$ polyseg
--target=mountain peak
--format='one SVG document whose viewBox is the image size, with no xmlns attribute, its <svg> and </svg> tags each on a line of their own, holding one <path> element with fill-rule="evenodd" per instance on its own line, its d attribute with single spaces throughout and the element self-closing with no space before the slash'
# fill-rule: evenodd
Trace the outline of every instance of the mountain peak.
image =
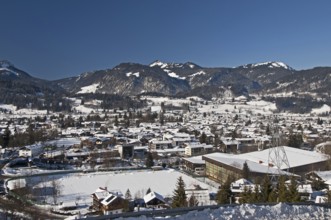
<svg viewBox="0 0 331 220">
<path fill-rule="evenodd" d="M 14 67 L 9 61 L 5 60 L 0 60 L 0 74 L 4 76 L 18 76 L 20 75 L 17 71 L 16 72 Z"/>
<path fill-rule="evenodd" d="M 158 66 L 163 69 L 164 67 L 165 69 L 168 65 L 168 64 L 163 62 L 159 60 L 157 60 L 153 62 L 149 65 L 151 67 Z"/>
<path fill-rule="evenodd" d="M 286 64 L 282 62 L 272 61 L 267 61 L 269 62 L 264 62 L 251 64 L 247 64 L 239 67 L 248 68 L 255 68 L 259 67 L 276 68 L 283 68 L 289 70 L 293 69 L 292 68 Z"/>
<path fill-rule="evenodd" d="M 158 66 L 162 69 L 169 68 L 188 68 L 193 69 L 198 67 L 199 68 L 201 67 L 196 64 L 191 62 L 179 63 L 172 62 L 170 63 L 163 62 L 159 60 L 157 60 L 153 62 L 149 65 L 151 67 Z"/>
<path fill-rule="evenodd" d="M 0 60 L 0 68 L 6 68 L 13 67 L 13 65 L 7 60 Z"/>
</svg>

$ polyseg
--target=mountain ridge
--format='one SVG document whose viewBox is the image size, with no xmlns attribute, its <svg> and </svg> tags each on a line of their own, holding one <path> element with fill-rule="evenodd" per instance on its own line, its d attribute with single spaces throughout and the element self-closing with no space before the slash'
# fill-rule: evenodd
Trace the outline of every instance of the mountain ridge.
<svg viewBox="0 0 331 220">
<path fill-rule="evenodd" d="M 171 62 L 163 62 L 159 60 L 155 60 L 149 64 L 131 63 L 132 62 L 120 63 L 112 68 L 86 72 L 79 75 L 62 79 L 50 81 L 38 79 L 15 67 L 8 61 L 0 61 L 0 81 L 8 81 L 23 82 L 33 84 L 36 88 L 41 87 L 51 88 L 58 91 L 62 89 L 71 94 L 80 94 L 86 91 L 93 93 L 125 95 L 129 96 L 142 94 L 151 92 L 155 92 L 166 95 L 175 95 L 180 94 L 195 95 L 199 95 L 197 91 L 201 92 L 205 90 L 208 92 L 203 96 L 211 98 L 217 96 L 225 89 L 230 89 L 236 95 L 248 95 L 252 93 L 275 93 L 292 91 L 300 93 L 304 92 L 325 93 L 331 86 L 331 67 L 315 67 L 311 69 L 301 70 L 296 70 L 284 63 L 279 61 L 271 61 L 258 63 L 246 64 L 235 67 L 204 67 L 192 62 L 179 63 Z M 82 89 L 93 85 L 93 89 Z"/>
</svg>

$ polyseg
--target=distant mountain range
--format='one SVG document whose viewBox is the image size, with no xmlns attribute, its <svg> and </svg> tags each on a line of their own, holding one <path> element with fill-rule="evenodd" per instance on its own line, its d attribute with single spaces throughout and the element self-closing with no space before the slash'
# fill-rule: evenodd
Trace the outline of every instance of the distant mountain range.
<svg viewBox="0 0 331 220">
<path fill-rule="evenodd" d="M 118 65 L 111 69 L 99 70 L 80 74 L 79 76 L 52 81 L 48 81 L 35 78 L 23 71 L 18 69 L 7 61 L 0 61 L 0 80 L 2 93 L 17 93 L 26 95 L 30 95 L 64 93 L 73 95 L 87 93 L 113 94 L 129 96 L 144 94 L 154 94 L 176 96 L 198 96 L 205 98 L 221 97 L 225 91 L 230 91 L 235 95 L 244 95 L 249 96 L 249 94 L 256 93 L 267 95 L 278 94 L 313 95 L 320 98 L 328 97 L 331 90 L 331 67 L 318 67 L 306 70 L 296 70 L 281 62 L 268 62 L 244 65 L 232 68 L 222 67 L 202 67 L 196 64 L 190 62 L 184 63 L 166 63 L 157 60 L 148 65 L 144 65 L 135 63 L 123 63 Z"/>
</svg>

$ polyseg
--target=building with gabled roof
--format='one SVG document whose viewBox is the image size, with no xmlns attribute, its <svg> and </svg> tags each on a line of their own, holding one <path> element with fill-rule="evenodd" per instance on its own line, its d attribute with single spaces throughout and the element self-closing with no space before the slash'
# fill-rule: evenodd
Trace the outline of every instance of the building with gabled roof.
<svg viewBox="0 0 331 220">
<path fill-rule="evenodd" d="M 93 202 L 92 206 L 94 210 L 101 211 L 106 215 L 113 214 L 117 214 L 122 213 L 124 209 L 128 208 L 128 202 L 123 198 L 121 193 L 111 192 L 107 190 L 107 187 L 104 188 L 100 187 L 92 194 Z"/>
<path fill-rule="evenodd" d="M 144 197 L 144 201 L 147 207 L 158 207 L 162 206 L 166 204 L 166 202 L 161 194 L 157 193 L 153 191 L 151 191 L 151 192 L 145 195 Z"/>
</svg>

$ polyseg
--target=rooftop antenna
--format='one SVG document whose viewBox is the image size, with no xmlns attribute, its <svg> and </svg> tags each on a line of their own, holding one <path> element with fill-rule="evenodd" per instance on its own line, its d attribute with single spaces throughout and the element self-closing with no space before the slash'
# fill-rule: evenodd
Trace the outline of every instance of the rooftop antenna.
<svg viewBox="0 0 331 220">
<path fill-rule="evenodd" d="M 274 182 L 278 179 L 278 177 L 282 175 L 284 171 L 289 172 L 290 165 L 287 157 L 285 149 L 282 143 L 282 139 L 279 130 L 278 126 L 273 126 L 271 130 L 272 131 L 272 135 L 271 146 L 269 149 L 268 160 L 268 175 L 271 176 L 271 181 Z"/>
</svg>

